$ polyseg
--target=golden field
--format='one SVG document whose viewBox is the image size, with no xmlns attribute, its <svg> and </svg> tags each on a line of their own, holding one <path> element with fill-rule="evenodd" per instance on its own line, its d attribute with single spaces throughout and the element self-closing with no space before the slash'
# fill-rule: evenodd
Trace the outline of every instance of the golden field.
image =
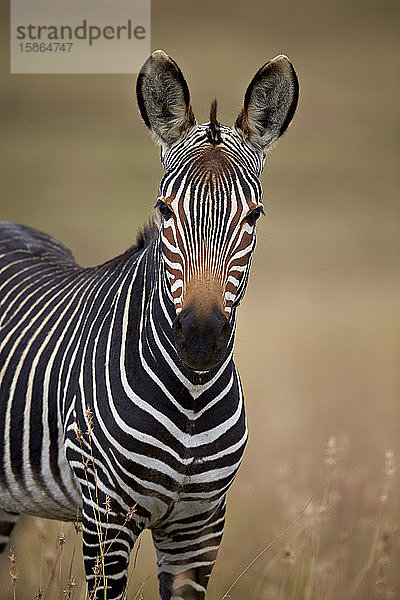
<svg viewBox="0 0 400 600">
<path fill-rule="evenodd" d="M 250 567 L 229 593 L 230 600 L 395 600 L 400 597 L 400 509 L 399 460 L 400 455 L 399 360 L 399 177 L 398 166 L 399 86 L 398 41 L 399 5 L 393 0 L 286 2 L 195 2 L 152 0 L 152 48 L 163 48 L 177 60 L 187 78 L 197 119 L 206 122 L 211 97 L 218 95 L 221 122 L 231 124 L 239 111 L 244 92 L 255 71 L 268 59 L 283 51 L 294 61 L 302 92 L 293 125 L 269 157 L 262 179 L 267 216 L 258 225 L 258 243 L 247 293 L 240 312 L 235 354 L 245 389 L 250 436 L 244 461 L 229 495 L 226 531 L 209 589 L 208 600 L 219 600 L 251 560 L 290 524 L 312 497 L 303 516 Z M 80 264 L 94 265 L 126 249 L 150 214 L 161 175 L 159 153 L 139 117 L 134 96 L 135 76 L 9 75 L 8 14 L 5 4 L 1 10 L 1 180 L 0 219 L 20 222 L 50 233 L 71 248 Z M 72 526 L 23 517 L 11 537 L 17 561 L 13 567 L 7 555 L 0 557 L 0 599 L 33 600 L 42 586 L 44 599 L 68 598 L 68 579 L 75 578 L 70 598 L 83 599 L 85 589 L 79 536 Z M 157 598 L 155 557 L 148 534 L 143 536 L 130 582 L 128 600 Z M 9 575 L 15 566 L 17 579 Z M 58 536 L 66 536 L 60 547 Z"/>
</svg>

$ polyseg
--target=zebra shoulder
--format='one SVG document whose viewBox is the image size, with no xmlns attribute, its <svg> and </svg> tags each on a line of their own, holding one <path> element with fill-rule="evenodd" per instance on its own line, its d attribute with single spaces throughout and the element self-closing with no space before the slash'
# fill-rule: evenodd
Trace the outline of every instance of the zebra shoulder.
<svg viewBox="0 0 400 600">
<path fill-rule="evenodd" d="M 0 222 L 0 253 L 16 252 L 20 251 L 41 258 L 54 262 L 71 265 L 77 265 L 71 251 L 60 242 L 46 234 L 30 227 L 10 222 Z"/>
</svg>

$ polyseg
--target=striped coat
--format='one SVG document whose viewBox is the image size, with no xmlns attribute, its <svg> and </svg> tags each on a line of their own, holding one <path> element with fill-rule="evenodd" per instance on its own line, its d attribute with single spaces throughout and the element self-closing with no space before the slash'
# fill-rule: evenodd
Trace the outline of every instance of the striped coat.
<svg viewBox="0 0 400 600">
<path fill-rule="evenodd" d="M 288 59 L 280 56 L 263 67 L 250 85 L 234 129 L 219 125 L 215 104 L 208 125 L 195 124 L 185 80 L 175 62 L 159 50 L 146 61 L 138 80 L 138 101 L 143 118 L 161 145 L 166 174 L 161 183 L 153 223 L 140 234 L 136 245 L 117 258 L 95 268 L 81 268 L 63 245 L 42 232 L 6 222 L 0 226 L 0 432 L 0 542 L 6 542 L 19 512 L 65 520 L 82 519 L 85 566 L 89 587 L 97 597 L 118 598 L 124 595 L 129 554 L 140 531 L 150 527 L 157 552 L 161 600 L 203 600 L 223 532 L 226 493 L 239 466 L 247 437 L 242 388 L 232 356 L 237 307 L 244 293 L 255 243 L 255 222 L 262 212 L 260 176 L 267 147 L 286 129 L 297 100 L 297 80 Z M 274 83 L 280 101 L 263 99 L 271 122 L 255 128 L 260 92 Z"/>
</svg>

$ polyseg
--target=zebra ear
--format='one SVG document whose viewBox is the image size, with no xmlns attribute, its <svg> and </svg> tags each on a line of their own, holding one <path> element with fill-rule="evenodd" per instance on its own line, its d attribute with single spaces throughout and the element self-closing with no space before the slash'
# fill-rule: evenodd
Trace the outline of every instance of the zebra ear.
<svg viewBox="0 0 400 600">
<path fill-rule="evenodd" d="M 158 143 L 169 146 L 177 140 L 183 132 L 195 125 L 195 118 L 190 103 L 190 96 L 188 87 L 184 77 L 176 62 L 160 49 L 152 53 L 143 66 L 139 74 L 136 87 L 137 99 L 141 115 L 145 123 L 151 130 Z"/>
<path fill-rule="evenodd" d="M 274 141 L 283 134 L 293 117 L 297 106 L 299 87 L 298 80 L 294 69 L 288 58 L 284 55 L 278 55 L 259 69 L 249 85 L 245 94 L 244 105 L 235 123 L 236 126 L 257 149 L 264 154 Z"/>
</svg>

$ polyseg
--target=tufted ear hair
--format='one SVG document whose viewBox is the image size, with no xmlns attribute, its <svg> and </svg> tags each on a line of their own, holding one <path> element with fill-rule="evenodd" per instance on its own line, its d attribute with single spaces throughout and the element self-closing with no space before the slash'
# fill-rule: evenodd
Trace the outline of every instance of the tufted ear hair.
<svg viewBox="0 0 400 600">
<path fill-rule="evenodd" d="M 190 96 L 188 86 L 182 73 L 175 61 L 162 50 L 155 50 L 145 62 L 138 76 L 136 88 L 137 99 L 141 115 L 145 123 L 151 130 L 157 142 L 163 145 L 169 146 L 173 143 L 188 129 L 195 125 L 195 118 L 190 103 Z"/>
<path fill-rule="evenodd" d="M 236 128 L 251 142 L 256 149 L 264 154 L 267 150 L 284 132 L 292 119 L 296 109 L 298 99 L 299 87 L 297 76 L 291 63 L 285 55 L 278 55 L 260 68 L 250 83 L 245 94 L 243 107 L 235 123 Z"/>
</svg>

